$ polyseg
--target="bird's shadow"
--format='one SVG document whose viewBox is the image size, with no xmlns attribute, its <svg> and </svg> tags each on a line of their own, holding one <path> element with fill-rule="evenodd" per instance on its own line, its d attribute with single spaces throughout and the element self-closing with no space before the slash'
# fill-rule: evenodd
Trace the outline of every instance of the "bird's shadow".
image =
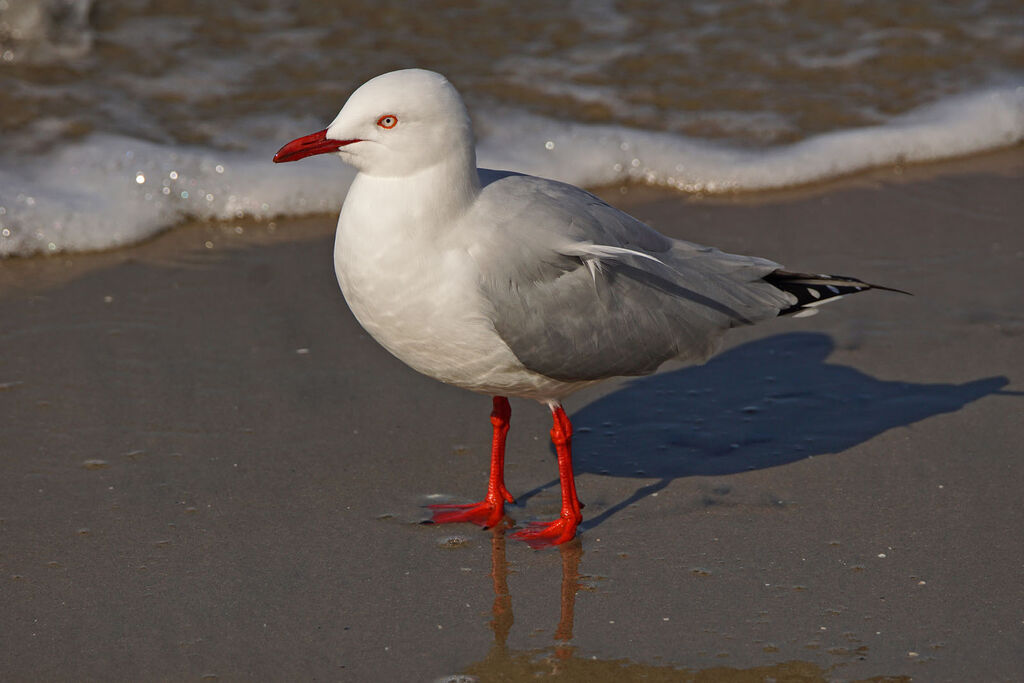
<svg viewBox="0 0 1024 683">
<path fill-rule="evenodd" d="M 651 478 L 659 480 L 636 491 L 631 497 L 584 525 L 591 528 L 618 510 L 668 485 L 673 479 L 695 475 L 718 476 L 782 465 L 817 455 L 840 453 L 894 427 L 904 426 L 941 413 L 952 412 L 984 396 L 997 392 L 1008 383 L 1007 377 L 991 377 L 961 384 L 921 384 L 877 379 L 851 367 L 826 362 L 835 346 L 829 336 L 819 333 L 788 333 L 750 342 L 721 354 L 706 364 L 634 380 L 623 388 L 586 406 L 572 414 L 575 471 L 611 476 Z M 521 502 L 544 489 L 546 485 L 520 498 Z"/>
</svg>

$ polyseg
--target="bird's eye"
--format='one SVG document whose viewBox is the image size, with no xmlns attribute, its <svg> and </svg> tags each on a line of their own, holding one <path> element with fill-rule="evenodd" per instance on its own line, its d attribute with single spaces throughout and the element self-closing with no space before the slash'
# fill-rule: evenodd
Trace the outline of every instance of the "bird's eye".
<svg viewBox="0 0 1024 683">
<path fill-rule="evenodd" d="M 397 117 L 393 115 L 388 114 L 380 117 L 377 121 L 377 125 L 385 129 L 392 129 L 397 125 L 398 121 Z"/>
</svg>

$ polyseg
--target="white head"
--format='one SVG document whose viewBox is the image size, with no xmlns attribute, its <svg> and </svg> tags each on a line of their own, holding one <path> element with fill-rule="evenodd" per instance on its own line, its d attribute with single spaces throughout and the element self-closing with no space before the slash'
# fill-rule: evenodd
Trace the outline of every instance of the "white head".
<svg viewBox="0 0 1024 683">
<path fill-rule="evenodd" d="M 459 94 L 443 75 L 417 68 L 385 73 L 370 80 L 356 90 L 327 129 L 295 140 L 284 146 L 274 157 L 275 162 L 294 161 L 311 155 L 334 152 L 343 160 L 367 175 L 386 177 L 407 176 L 450 159 L 475 169 L 475 156 L 472 130 L 467 110 Z"/>
</svg>

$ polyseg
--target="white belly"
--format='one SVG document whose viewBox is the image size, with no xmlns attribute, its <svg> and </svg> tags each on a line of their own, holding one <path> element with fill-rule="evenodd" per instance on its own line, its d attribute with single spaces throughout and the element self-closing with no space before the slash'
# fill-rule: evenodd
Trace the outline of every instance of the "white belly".
<svg viewBox="0 0 1024 683">
<path fill-rule="evenodd" d="M 335 267 L 339 285 L 355 317 L 371 336 L 395 356 L 418 371 L 446 383 L 489 394 L 512 395 L 545 400 L 558 399 L 579 387 L 536 374 L 523 366 L 496 333 L 489 319 L 490 307 L 480 294 L 477 266 L 464 245 L 438 244 L 444 240 L 421 238 L 406 231 L 388 231 L 342 211 L 335 243 Z"/>
</svg>

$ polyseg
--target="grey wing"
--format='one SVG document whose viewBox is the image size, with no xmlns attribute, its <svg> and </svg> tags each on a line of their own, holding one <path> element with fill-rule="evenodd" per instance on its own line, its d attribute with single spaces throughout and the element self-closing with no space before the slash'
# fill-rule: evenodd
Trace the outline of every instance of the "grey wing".
<svg viewBox="0 0 1024 683">
<path fill-rule="evenodd" d="M 543 197 L 534 196 L 526 209 L 509 211 L 502 227 L 509 244 L 503 250 L 505 267 L 492 267 L 488 272 L 501 274 L 483 281 L 484 294 L 491 305 L 495 330 L 523 364 L 535 372 L 564 381 L 598 380 L 614 376 L 648 374 L 670 358 L 700 362 L 714 351 L 724 330 L 776 315 L 796 300 L 761 279 L 781 266 L 768 260 L 727 254 L 711 248 L 666 238 L 633 218 L 571 186 L 543 185 Z M 550 220 L 558 225 L 541 225 Z"/>
</svg>

